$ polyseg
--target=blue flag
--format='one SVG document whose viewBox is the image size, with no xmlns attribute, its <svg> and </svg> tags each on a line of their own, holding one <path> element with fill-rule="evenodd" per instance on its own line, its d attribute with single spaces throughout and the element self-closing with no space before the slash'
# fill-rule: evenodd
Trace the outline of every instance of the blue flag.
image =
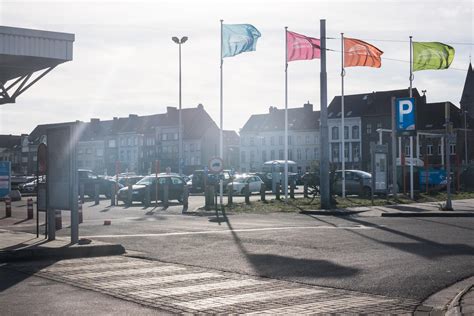
<svg viewBox="0 0 474 316">
<path fill-rule="evenodd" d="M 223 24 L 222 37 L 222 58 L 227 57 L 231 57 L 239 54 L 243 52 L 254 51 L 256 50 L 257 39 L 261 36 L 261 33 L 253 26 L 249 24 Z"/>
</svg>

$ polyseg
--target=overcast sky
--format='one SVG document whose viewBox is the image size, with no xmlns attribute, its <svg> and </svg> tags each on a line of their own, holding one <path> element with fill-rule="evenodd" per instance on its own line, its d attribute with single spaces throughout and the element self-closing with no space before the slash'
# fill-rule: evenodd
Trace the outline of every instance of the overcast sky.
<svg viewBox="0 0 474 316">
<path fill-rule="evenodd" d="M 326 19 L 328 37 L 340 37 L 341 31 L 348 37 L 364 39 L 384 51 L 383 57 L 402 61 L 382 60 L 382 68 L 354 67 L 346 69 L 345 94 L 407 88 L 409 84 L 409 51 L 408 36 L 413 35 L 414 41 L 438 41 L 451 44 L 457 52 L 450 70 L 416 72 L 414 86 L 420 90 L 427 90 L 428 102 L 447 101 L 459 104 L 474 39 L 473 1 L 335 1 L 303 1 L 299 0 L 257 1 L 46 1 L 0 0 L 0 25 L 71 33 L 75 34 L 73 61 L 60 65 L 17 99 L 15 104 L 0 105 L 0 134 L 30 133 L 37 124 L 79 120 L 88 121 L 92 118 L 111 119 L 115 116 L 127 116 L 131 113 L 145 115 L 165 112 L 167 106 L 178 106 L 178 46 L 170 40 L 172 36 L 189 36 L 189 41 L 182 45 L 183 90 L 183 107 L 196 107 L 200 102 L 219 125 L 219 87 L 220 19 L 224 19 L 224 23 L 251 23 L 262 33 L 255 52 L 245 53 L 224 60 L 224 128 L 239 131 L 251 114 L 266 113 L 270 105 L 284 108 L 284 26 L 288 26 L 289 30 L 319 38 L 319 19 Z M 300 107 L 309 100 L 319 109 L 319 60 L 290 62 L 289 67 L 289 107 Z M 340 91 L 340 53 L 328 52 L 328 104 Z M 340 39 L 328 40 L 327 47 L 340 51 Z"/>
</svg>

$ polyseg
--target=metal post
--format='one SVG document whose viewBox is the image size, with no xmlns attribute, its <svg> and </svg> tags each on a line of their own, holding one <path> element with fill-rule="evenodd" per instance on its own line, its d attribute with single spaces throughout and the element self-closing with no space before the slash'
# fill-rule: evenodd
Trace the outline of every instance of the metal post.
<svg viewBox="0 0 474 316">
<path fill-rule="evenodd" d="M 395 104 L 395 97 L 391 97 L 391 103 L 392 125 L 392 145 L 391 143 L 392 149 L 392 185 L 394 198 L 397 198 L 398 189 L 397 176 L 397 147 L 396 140 L 397 142 L 396 129 L 396 125 Z"/>
<path fill-rule="evenodd" d="M 345 132 L 344 111 L 344 78 L 345 74 L 344 63 L 344 33 L 341 33 L 341 127 L 342 161 L 342 198 L 345 198 L 345 142 Z"/>
<path fill-rule="evenodd" d="M 468 144 L 467 137 L 467 110 L 464 110 L 464 133 L 465 157 L 465 163 L 467 168 L 468 160 L 468 147 L 467 142 Z"/>
<path fill-rule="evenodd" d="M 446 102 L 445 105 L 445 139 L 446 139 L 445 144 L 446 165 L 447 185 L 447 199 L 446 204 L 444 208 L 444 210 L 453 210 L 451 200 L 451 185 L 450 162 L 450 154 L 449 150 L 450 148 L 449 143 L 449 138 L 451 130 L 450 125 L 450 113 L 449 102 Z"/>
<path fill-rule="evenodd" d="M 181 47 L 182 41 L 180 41 L 178 47 L 179 45 L 179 120 L 178 124 L 179 126 L 178 130 L 179 140 L 178 149 L 179 153 L 178 164 L 178 170 L 180 175 L 182 174 L 182 170 L 183 150 L 183 145 L 182 124 L 182 89 L 181 68 Z"/>
<path fill-rule="evenodd" d="M 418 160 L 420 156 L 420 151 L 419 138 L 419 134 L 417 131 L 416 136 L 416 156 L 417 160 Z"/>
<path fill-rule="evenodd" d="M 289 28 L 285 26 L 285 118 L 284 141 L 284 157 L 285 161 L 284 170 L 284 184 L 285 204 L 288 200 L 288 61 L 287 28 Z"/>
<path fill-rule="evenodd" d="M 320 19 L 320 24 L 321 57 L 320 60 L 321 64 L 320 75 L 320 147 L 321 154 L 320 165 L 320 171 L 321 203 L 321 209 L 330 209 L 330 198 L 329 163 L 329 146 L 327 114 L 327 84 L 326 61 L 326 24 L 324 19 Z"/>
<path fill-rule="evenodd" d="M 414 171 L 413 154 L 413 136 L 409 136 L 410 148 L 410 161 L 411 159 L 410 168 L 410 198 L 413 199 L 414 197 L 414 188 L 413 175 Z M 412 48 L 412 36 L 410 36 L 410 86 L 409 95 L 411 99 L 413 97 L 412 90 L 413 73 L 412 56 L 413 55 Z"/>
<path fill-rule="evenodd" d="M 220 57 L 221 61 L 220 66 L 220 133 L 219 146 L 220 144 L 219 152 L 219 156 L 222 160 L 223 158 L 223 59 L 222 55 L 223 51 L 223 21 L 222 19 L 220 20 L 221 26 L 221 34 L 220 38 L 221 42 L 220 49 Z M 220 201 L 221 209 L 223 206 L 223 179 L 220 179 L 219 184 L 219 189 Z"/>
<path fill-rule="evenodd" d="M 446 168 L 445 163 L 445 154 L 444 156 L 445 148 L 445 137 L 441 137 L 441 150 L 440 154 L 441 158 L 441 163 L 443 168 Z"/>
</svg>

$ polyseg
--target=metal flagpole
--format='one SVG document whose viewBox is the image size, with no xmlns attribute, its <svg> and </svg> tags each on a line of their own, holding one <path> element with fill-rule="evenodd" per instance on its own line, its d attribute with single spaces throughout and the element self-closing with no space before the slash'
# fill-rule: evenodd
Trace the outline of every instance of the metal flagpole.
<svg viewBox="0 0 474 316">
<path fill-rule="evenodd" d="M 345 125 L 344 116 L 345 118 L 344 111 L 344 78 L 345 74 L 344 61 L 344 33 L 341 33 L 341 128 L 342 156 L 342 197 L 345 198 L 345 142 Z"/>
<path fill-rule="evenodd" d="M 413 171 L 414 166 L 413 147 L 413 136 L 409 136 L 410 146 L 410 198 L 414 200 L 414 181 L 413 177 L 414 169 Z M 409 40 L 410 48 L 410 82 L 409 95 L 411 99 L 413 96 L 412 90 L 413 72 L 413 55 L 412 48 L 413 50 L 412 41 L 412 36 L 409 37 L 410 41 Z"/>
<path fill-rule="evenodd" d="M 284 184 L 285 202 L 288 203 L 288 54 L 287 27 L 285 27 L 285 120 L 284 153 L 285 162 L 284 171 Z"/>
<path fill-rule="evenodd" d="M 320 32 L 321 52 L 320 65 L 321 63 L 320 74 L 320 155 L 321 153 L 320 162 L 320 181 L 321 203 L 321 209 L 331 209 L 330 200 L 329 157 L 329 144 L 327 118 L 327 84 L 326 61 L 326 20 L 322 19 L 320 21 Z"/>
<path fill-rule="evenodd" d="M 220 158 L 223 159 L 223 58 L 222 54 L 223 50 L 223 19 L 220 20 L 221 24 L 220 28 L 221 32 L 220 59 L 220 112 L 220 136 L 219 145 L 220 143 L 219 154 Z M 223 203 L 223 179 L 220 179 L 219 183 L 220 197 L 220 203 L 222 209 Z"/>
</svg>

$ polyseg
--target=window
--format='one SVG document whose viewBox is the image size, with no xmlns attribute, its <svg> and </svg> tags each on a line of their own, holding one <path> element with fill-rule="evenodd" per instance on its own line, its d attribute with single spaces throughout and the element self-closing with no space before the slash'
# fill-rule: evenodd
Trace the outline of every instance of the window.
<svg viewBox="0 0 474 316">
<path fill-rule="evenodd" d="M 333 128 L 332 126 L 332 139 L 334 140 L 338 140 L 339 138 L 338 127 L 334 126 Z"/>
<path fill-rule="evenodd" d="M 96 150 L 96 154 L 98 157 L 102 157 L 104 154 L 104 149 L 102 148 L 97 148 Z"/>
<path fill-rule="evenodd" d="M 194 152 L 195 148 L 195 147 L 193 143 L 189 145 L 190 147 L 190 152 Z"/>
<path fill-rule="evenodd" d="M 154 140 L 155 139 L 150 137 L 146 139 L 146 144 L 147 146 L 151 146 L 155 144 Z"/>
<path fill-rule="evenodd" d="M 289 149 L 288 152 L 288 160 L 293 160 L 293 150 Z"/>
<path fill-rule="evenodd" d="M 196 151 L 200 151 L 200 143 L 196 143 Z"/>
<path fill-rule="evenodd" d="M 262 152 L 262 162 L 263 162 L 267 161 L 266 152 L 264 149 Z"/>
<path fill-rule="evenodd" d="M 410 154 L 410 147 L 409 145 L 405 145 L 405 149 L 404 152 L 405 156 L 409 156 Z"/>
<path fill-rule="evenodd" d="M 288 135 L 288 145 L 292 145 L 292 136 L 290 135 Z"/>
<path fill-rule="evenodd" d="M 426 150 L 427 150 L 426 154 L 430 156 L 434 155 L 433 154 L 433 146 L 434 145 L 430 144 L 426 146 Z"/>
<path fill-rule="evenodd" d="M 371 124 L 367 124 L 366 127 L 366 132 L 367 134 L 371 134 L 372 132 L 372 125 Z"/>
<path fill-rule="evenodd" d="M 130 146 L 133 144 L 133 138 L 132 137 L 128 137 L 127 140 L 127 145 Z"/>
<path fill-rule="evenodd" d="M 344 126 L 344 139 L 349 139 L 349 128 L 348 126 Z"/>
<path fill-rule="evenodd" d="M 241 163 L 246 163 L 246 155 L 244 151 L 242 151 L 241 154 Z"/>
<path fill-rule="evenodd" d="M 305 142 L 306 144 L 310 144 L 310 137 L 311 136 L 307 135 L 305 137 Z"/>
<path fill-rule="evenodd" d="M 359 139 L 359 126 L 352 126 L 352 138 L 355 139 Z"/>
<path fill-rule="evenodd" d="M 177 136 L 179 136 L 178 133 L 173 133 L 173 138 L 174 140 L 178 140 L 179 137 Z"/>
<path fill-rule="evenodd" d="M 338 162 L 339 160 L 339 143 L 333 143 L 332 145 L 331 143 L 332 161 L 334 162 Z"/>
<path fill-rule="evenodd" d="M 245 137 L 242 136 L 241 139 L 241 145 L 245 145 Z"/>
<path fill-rule="evenodd" d="M 83 154 L 83 149 L 81 148 L 82 149 L 78 149 L 78 154 Z"/>
<path fill-rule="evenodd" d="M 298 148 L 297 151 L 297 155 L 296 159 L 298 160 L 302 160 L 302 152 L 301 148 Z"/>
<path fill-rule="evenodd" d="M 442 155 L 442 148 L 441 144 L 438 144 L 438 155 Z"/>
<path fill-rule="evenodd" d="M 87 148 L 85 152 L 87 153 L 85 154 L 92 154 L 92 149 L 91 148 Z"/>
<path fill-rule="evenodd" d="M 319 159 L 319 148 L 315 147 L 314 150 L 314 159 L 317 160 Z"/>
<path fill-rule="evenodd" d="M 271 150 L 270 153 L 270 160 L 275 160 L 275 150 Z"/>
<path fill-rule="evenodd" d="M 125 146 L 126 144 L 126 138 L 124 137 L 123 139 L 122 137 L 120 141 L 121 145 L 121 146 Z"/>
<path fill-rule="evenodd" d="M 301 136 L 297 136 L 297 145 L 301 145 L 302 144 L 302 140 Z"/>
<path fill-rule="evenodd" d="M 161 136 L 163 137 L 161 138 L 164 142 L 165 141 L 167 140 L 167 134 L 165 133 L 164 132 Z"/>
<path fill-rule="evenodd" d="M 360 158 L 360 143 L 352 143 L 352 159 L 354 162 L 358 162 Z"/>
<path fill-rule="evenodd" d="M 182 180 L 178 178 L 172 177 L 171 180 L 172 180 L 172 184 L 176 185 L 180 185 L 184 183 L 183 182 Z"/>
<path fill-rule="evenodd" d="M 275 145 L 275 141 L 274 136 L 271 136 L 270 140 L 270 144 L 273 145 Z"/>
<path fill-rule="evenodd" d="M 255 152 L 254 151 L 250 151 L 250 163 L 253 163 L 255 160 Z"/>
<path fill-rule="evenodd" d="M 310 150 L 311 149 L 307 148 L 305 150 L 305 160 L 307 161 L 311 160 L 310 155 Z"/>
<path fill-rule="evenodd" d="M 116 146 L 116 140 L 114 139 L 110 139 L 108 142 L 108 147 L 111 148 L 115 148 Z"/>
<path fill-rule="evenodd" d="M 279 145 L 283 145 L 284 140 L 283 136 L 279 136 Z"/>
<path fill-rule="evenodd" d="M 344 153 L 345 161 L 349 161 L 349 143 L 345 143 L 344 146 Z"/>
<path fill-rule="evenodd" d="M 261 137 L 261 143 L 263 146 L 266 145 L 266 141 L 265 137 Z"/>
<path fill-rule="evenodd" d="M 285 150 L 281 149 L 279 151 L 279 160 L 283 160 L 284 158 L 284 151 Z"/>
<path fill-rule="evenodd" d="M 455 144 L 451 144 L 450 143 L 449 148 L 450 155 L 455 155 L 456 153 L 456 146 Z"/>
<path fill-rule="evenodd" d="M 254 144 L 254 138 L 252 135 L 250 138 L 250 145 L 253 146 Z"/>
<path fill-rule="evenodd" d="M 381 129 L 382 127 L 382 123 L 378 122 L 380 123 L 377 123 L 377 129 Z"/>
</svg>

